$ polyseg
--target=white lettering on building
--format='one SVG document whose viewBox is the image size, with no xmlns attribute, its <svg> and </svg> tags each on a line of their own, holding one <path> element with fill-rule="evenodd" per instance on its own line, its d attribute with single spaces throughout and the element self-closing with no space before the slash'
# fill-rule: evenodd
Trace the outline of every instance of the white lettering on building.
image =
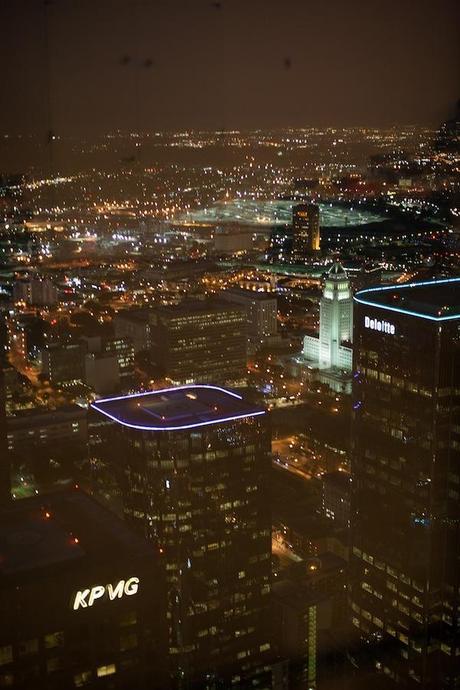
<svg viewBox="0 0 460 690">
<path fill-rule="evenodd" d="M 92 607 L 96 600 L 103 598 L 107 594 L 110 601 L 121 598 L 124 596 L 130 596 L 138 593 L 139 583 L 139 578 L 132 577 L 126 580 L 120 580 L 115 585 L 109 584 L 105 585 L 96 585 L 90 588 L 78 591 L 75 595 L 72 606 L 73 610 L 77 610 L 80 608 Z"/>
<path fill-rule="evenodd" d="M 393 335 L 395 334 L 395 325 L 391 323 L 384 320 L 380 320 L 375 318 L 371 318 L 365 315 L 364 322 L 364 326 L 369 329 L 388 334 Z"/>
</svg>

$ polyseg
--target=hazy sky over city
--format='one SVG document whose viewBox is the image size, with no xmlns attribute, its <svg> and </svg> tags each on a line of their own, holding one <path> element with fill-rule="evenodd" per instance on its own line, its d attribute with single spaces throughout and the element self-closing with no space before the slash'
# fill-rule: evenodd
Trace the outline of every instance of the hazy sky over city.
<svg viewBox="0 0 460 690">
<path fill-rule="evenodd" d="M 460 2 L 450 0 L 208 0 L 3 0 L 0 9 L 0 79 L 3 105 L 0 112 L 0 132 L 98 133 L 120 128 L 126 130 L 178 128 L 261 128 L 287 126 L 416 123 L 436 124 L 449 115 L 460 93 Z"/>
</svg>

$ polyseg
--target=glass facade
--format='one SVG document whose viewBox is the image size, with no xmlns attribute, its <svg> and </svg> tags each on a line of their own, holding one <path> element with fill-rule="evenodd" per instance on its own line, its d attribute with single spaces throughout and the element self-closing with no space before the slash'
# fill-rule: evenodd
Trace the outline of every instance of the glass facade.
<svg viewBox="0 0 460 690">
<path fill-rule="evenodd" d="M 404 687 L 454 688 L 460 681 L 458 630 L 460 573 L 458 562 L 460 463 L 460 319 L 438 320 L 436 314 L 445 313 L 445 288 L 432 284 L 424 294 L 407 286 L 406 291 L 382 292 L 381 307 L 377 290 L 372 304 L 359 300 L 355 301 L 352 461 L 352 551 L 349 589 L 352 621 L 360 636 L 369 643 L 375 668 Z M 458 302 L 458 287 L 455 283 L 449 290 L 455 292 L 453 303 Z M 438 291 L 440 304 L 436 304 Z"/>
<path fill-rule="evenodd" d="M 179 687 L 184 682 L 193 687 L 248 687 L 256 677 L 260 687 L 270 687 L 263 681 L 265 660 L 270 654 L 268 625 L 263 625 L 264 617 L 268 615 L 271 562 L 271 521 L 266 492 L 266 485 L 270 468 L 270 439 L 267 418 L 263 415 L 179 431 L 142 431 L 118 425 L 103 428 L 107 434 L 105 454 L 112 452 L 115 464 L 122 456 L 121 479 L 125 517 L 142 534 L 157 544 L 164 557 L 169 595 L 168 610 L 171 669 Z"/>
<path fill-rule="evenodd" d="M 154 326 L 151 331 L 152 345 L 152 358 L 166 378 L 177 384 L 194 382 L 207 383 L 224 383 L 230 385 L 244 381 L 246 376 L 247 325 L 246 311 L 244 307 L 222 303 L 193 303 L 179 307 L 159 309 L 156 313 Z"/>
</svg>

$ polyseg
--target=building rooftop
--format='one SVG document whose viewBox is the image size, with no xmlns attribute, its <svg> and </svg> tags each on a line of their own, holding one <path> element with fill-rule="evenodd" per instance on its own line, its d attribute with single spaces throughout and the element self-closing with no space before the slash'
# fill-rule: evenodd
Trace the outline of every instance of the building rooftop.
<svg viewBox="0 0 460 690">
<path fill-rule="evenodd" d="M 7 416 L 7 422 L 8 428 L 15 429 L 24 427 L 31 428 L 73 421 L 77 418 L 81 419 L 85 419 L 87 414 L 87 410 L 75 404 L 70 404 L 54 409 L 50 409 L 43 407 L 38 407 L 30 409 L 16 411 L 13 416 Z"/>
<path fill-rule="evenodd" d="M 369 288 L 357 292 L 354 298 L 356 302 L 385 310 L 409 315 L 434 321 L 446 321 L 460 318 L 460 277 L 385 286 Z"/>
<path fill-rule="evenodd" d="M 125 309 L 118 311 L 115 315 L 116 318 L 121 319 L 125 319 L 130 321 L 134 321 L 140 323 L 144 323 L 148 322 L 149 316 L 149 310 L 145 308 L 132 308 L 130 309 Z"/>
<path fill-rule="evenodd" d="M 276 300 L 277 296 L 276 292 L 272 291 L 261 291 L 246 289 L 239 287 L 233 287 L 225 290 L 220 294 L 224 300 L 226 295 L 243 297 L 249 300 L 256 301 L 265 301 Z"/>
<path fill-rule="evenodd" d="M 329 472 L 322 475 L 322 481 L 324 484 L 333 485 L 341 489 L 350 491 L 351 487 L 350 485 L 351 481 L 351 476 L 348 472 L 342 471 L 335 471 Z"/>
<path fill-rule="evenodd" d="M 126 396 L 98 400 L 91 405 L 94 409 L 122 425 L 137 429 L 149 431 L 167 431 L 182 430 L 225 422 L 246 417 L 252 417 L 265 414 L 265 409 L 247 402 L 237 393 L 217 386 L 203 384 L 182 386 Z"/>
<path fill-rule="evenodd" d="M 223 312 L 240 311 L 243 313 L 243 309 L 240 305 L 236 305 L 217 298 L 209 298 L 204 300 L 186 299 L 178 305 L 168 305 L 155 308 L 155 313 L 159 315 L 169 317 L 173 319 L 198 314 L 203 315 Z"/>
<path fill-rule="evenodd" d="M 327 272 L 327 279 L 336 279 L 343 280 L 348 279 L 348 275 L 342 265 L 339 261 L 334 261 L 334 262 Z"/>
<path fill-rule="evenodd" d="M 3 577 L 24 575 L 48 568 L 55 572 L 57 567 L 69 567 L 73 569 L 88 558 L 94 563 L 120 558 L 130 558 L 152 554 L 152 547 L 130 530 L 126 523 L 81 490 L 73 488 L 42 496 L 36 496 L 13 501 L 10 506 L 0 513 L 0 584 Z"/>
</svg>

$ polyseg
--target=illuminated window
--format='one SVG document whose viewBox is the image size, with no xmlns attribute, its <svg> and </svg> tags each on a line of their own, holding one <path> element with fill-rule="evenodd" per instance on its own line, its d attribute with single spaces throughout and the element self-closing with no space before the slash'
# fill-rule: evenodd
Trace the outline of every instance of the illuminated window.
<svg viewBox="0 0 460 690">
<path fill-rule="evenodd" d="M 133 611 L 128 611 L 120 620 L 120 626 L 126 626 L 135 625 L 137 622 L 137 616 L 136 611 L 132 610 Z"/>
<path fill-rule="evenodd" d="M 13 658 L 13 656 L 12 645 L 8 645 L 0 647 L 0 666 L 3 665 L 7 664 L 12 662 Z"/>
<path fill-rule="evenodd" d="M 111 664 L 107 665 L 101 666 L 97 668 L 97 677 L 101 677 L 111 675 L 115 673 L 116 673 L 116 665 L 114 664 Z"/>
<path fill-rule="evenodd" d="M 74 686 L 77 687 L 83 687 L 91 682 L 92 674 L 91 670 L 87 670 L 74 675 Z"/>
<path fill-rule="evenodd" d="M 12 687 L 14 682 L 14 678 L 13 674 L 8 673 L 6 674 L 0 674 L 0 687 Z"/>
<path fill-rule="evenodd" d="M 54 632 L 44 636 L 44 646 L 49 649 L 57 647 L 62 646 L 63 642 L 63 632 Z"/>
<path fill-rule="evenodd" d="M 135 632 L 130 632 L 121 636 L 120 641 L 120 651 L 126 651 L 137 647 L 137 636 Z"/>
</svg>

